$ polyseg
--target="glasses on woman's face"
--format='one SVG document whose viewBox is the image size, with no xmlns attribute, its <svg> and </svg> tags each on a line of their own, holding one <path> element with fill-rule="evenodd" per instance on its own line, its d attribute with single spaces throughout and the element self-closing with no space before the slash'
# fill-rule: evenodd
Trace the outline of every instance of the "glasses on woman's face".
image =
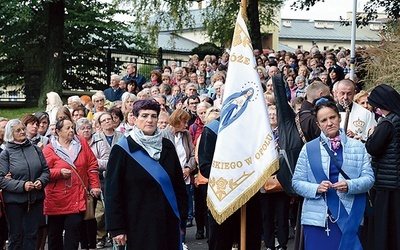
<svg viewBox="0 0 400 250">
<path fill-rule="evenodd" d="M 99 99 L 94 101 L 97 103 L 102 102 L 104 102 L 104 99 Z"/>
</svg>

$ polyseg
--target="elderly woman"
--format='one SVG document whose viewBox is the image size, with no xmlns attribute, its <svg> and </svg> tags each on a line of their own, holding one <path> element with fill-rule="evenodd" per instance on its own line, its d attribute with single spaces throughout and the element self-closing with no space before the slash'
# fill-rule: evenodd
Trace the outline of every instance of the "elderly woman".
<svg viewBox="0 0 400 250">
<path fill-rule="evenodd" d="M 90 195 L 97 197 L 101 194 L 100 185 L 98 174 L 98 163 L 96 158 L 85 139 L 76 136 L 74 132 L 74 125 L 72 121 L 67 118 L 59 120 L 56 124 L 56 136 L 52 137 L 51 142 L 45 147 L 43 151 L 50 169 L 50 184 L 46 188 L 46 196 L 44 206 L 44 214 L 48 215 L 48 249 L 78 249 L 83 216 L 86 206 L 87 195 L 86 190 L 90 190 Z M 63 230 L 65 232 L 63 240 Z"/>
<path fill-rule="evenodd" d="M 340 127 L 340 115 L 337 107 L 333 99 L 324 97 L 316 100 L 314 109 L 314 113 L 317 119 L 317 124 L 321 130 L 321 136 L 309 142 L 302 148 L 295 170 L 292 181 L 293 187 L 297 193 L 305 198 L 302 211 L 301 222 L 304 228 L 304 239 L 305 249 L 363 249 L 357 233 L 364 214 L 366 198 L 366 192 L 373 186 L 374 178 L 368 154 L 362 142 L 347 137 Z"/>
<path fill-rule="evenodd" d="M 187 204 L 188 198 L 186 192 L 179 160 L 173 143 L 167 139 L 162 138 L 161 132 L 157 128 L 157 121 L 160 110 L 159 104 L 153 100 L 138 100 L 133 107 L 135 126 L 131 132 L 112 148 L 107 170 L 105 187 L 107 191 L 105 195 L 106 211 L 106 222 L 107 228 L 116 244 L 123 245 L 128 244 L 126 249 L 180 249 L 181 245 L 180 240 L 181 235 L 180 220 L 185 221 L 187 216 Z"/>
<path fill-rule="evenodd" d="M 104 141 L 100 137 L 92 136 L 92 123 L 86 118 L 80 118 L 76 123 L 76 131 L 78 135 L 86 140 L 98 161 L 99 169 L 101 172 L 105 172 L 109 156 L 110 151 Z M 97 228 L 96 219 L 84 221 L 84 227 L 82 227 L 81 236 L 81 249 L 95 249 L 97 244 L 96 240 L 96 236 Z M 104 175 L 100 173 L 99 178 L 103 187 L 104 181 Z"/>
<path fill-rule="evenodd" d="M 45 159 L 41 150 L 27 139 L 27 131 L 25 126 L 19 119 L 12 119 L 7 124 L 5 128 L 4 140 L 6 143 L 6 149 L 1 152 L 0 157 L 0 189 L 2 189 L 5 206 L 5 211 L 8 223 L 9 237 L 9 250 L 30 249 L 35 249 L 37 232 L 42 219 L 43 203 L 45 195 L 43 190 L 49 181 L 49 169 Z"/>
<path fill-rule="evenodd" d="M 187 226 L 193 226 L 192 221 L 194 217 L 193 202 L 193 194 L 194 188 L 193 183 L 191 180 L 191 175 L 197 168 L 194 156 L 194 146 L 192 138 L 189 131 L 187 130 L 188 122 L 190 119 L 190 114 L 182 109 L 178 109 L 173 112 L 169 118 L 169 124 L 162 132 L 162 136 L 172 141 L 175 146 L 180 161 L 184 179 L 186 186 L 186 190 L 189 197 L 188 217 Z"/>
<path fill-rule="evenodd" d="M 93 109 L 91 110 L 93 114 L 97 113 L 98 112 L 106 112 L 107 110 L 107 108 L 105 106 L 106 97 L 105 97 L 104 93 L 100 92 L 96 92 L 92 97 L 92 102 L 94 105 Z"/>
<path fill-rule="evenodd" d="M 79 96 L 76 95 L 68 97 L 67 101 L 68 107 L 71 113 L 72 113 L 72 111 L 76 108 L 80 106 L 82 106 L 82 102 Z"/>
<path fill-rule="evenodd" d="M 27 132 L 27 137 L 31 143 L 36 145 L 40 148 L 43 149 L 43 147 L 47 145 L 49 140 L 47 137 L 43 136 L 38 133 L 39 121 L 39 120 L 35 115 L 29 114 L 27 115 L 26 115 L 21 119 L 22 123 L 26 126 Z"/>
</svg>

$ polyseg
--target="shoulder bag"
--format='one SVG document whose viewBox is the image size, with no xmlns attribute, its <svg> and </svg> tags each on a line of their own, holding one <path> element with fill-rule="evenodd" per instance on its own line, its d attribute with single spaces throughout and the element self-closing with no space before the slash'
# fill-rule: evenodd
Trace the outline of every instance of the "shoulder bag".
<svg viewBox="0 0 400 250">
<path fill-rule="evenodd" d="M 71 167 L 74 172 L 75 172 L 81 183 L 84 189 L 87 196 L 86 203 L 86 210 L 85 210 L 83 219 L 86 220 L 96 219 L 95 218 L 94 200 L 88 189 L 84 183 L 82 179 L 76 170 L 72 165 Z"/>
<path fill-rule="evenodd" d="M 264 185 L 264 190 L 265 188 L 266 193 L 270 193 L 283 192 L 284 190 L 279 181 L 278 180 L 276 175 L 271 175 L 268 179 Z"/>
</svg>

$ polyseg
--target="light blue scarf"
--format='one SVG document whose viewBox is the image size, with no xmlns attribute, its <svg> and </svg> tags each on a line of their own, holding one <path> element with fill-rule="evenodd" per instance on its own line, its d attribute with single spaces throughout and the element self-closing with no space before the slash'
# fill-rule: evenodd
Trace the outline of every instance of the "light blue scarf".
<svg viewBox="0 0 400 250">
<path fill-rule="evenodd" d="M 129 133 L 133 140 L 146 150 L 150 157 L 157 161 L 160 159 L 161 152 L 162 146 L 162 136 L 160 130 L 157 128 L 154 134 L 155 135 L 149 136 L 145 135 L 142 130 L 141 130 L 135 126 L 134 126 L 131 132 Z"/>
</svg>

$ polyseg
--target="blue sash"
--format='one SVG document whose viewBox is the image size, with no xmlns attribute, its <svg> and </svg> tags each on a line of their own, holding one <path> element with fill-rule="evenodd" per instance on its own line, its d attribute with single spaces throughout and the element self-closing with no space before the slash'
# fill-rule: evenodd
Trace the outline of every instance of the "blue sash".
<svg viewBox="0 0 400 250">
<path fill-rule="evenodd" d="M 357 234 L 358 232 L 359 226 L 363 218 L 366 198 L 364 194 L 357 194 L 354 199 L 352 208 L 349 215 L 341 201 L 340 204 L 340 212 L 339 219 L 337 223 L 342 233 L 341 243 L 340 241 L 339 249 L 348 250 L 348 249 L 357 250 L 363 250 L 362 246 Z M 311 170 L 317 182 L 320 183 L 325 180 L 329 180 L 322 168 L 322 163 L 320 151 L 320 142 L 319 138 L 317 138 L 306 144 L 306 147 Z M 327 193 L 328 204 L 327 204 L 331 214 L 336 215 L 338 214 L 338 209 L 337 204 L 339 204 L 339 198 L 334 188 L 330 188 Z"/>
<path fill-rule="evenodd" d="M 120 147 L 124 149 L 127 153 L 129 155 L 136 161 L 156 180 L 161 187 L 174 213 L 178 219 L 179 223 L 178 224 L 178 229 L 180 237 L 180 249 L 182 249 L 182 241 L 180 229 L 180 216 L 179 212 L 176 198 L 172 184 L 168 174 L 165 170 L 157 161 L 150 157 L 141 150 L 137 150 L 134 152 L 130 152 L 127 137 L 123 136 L 117 143 Z"/>
</svg>

